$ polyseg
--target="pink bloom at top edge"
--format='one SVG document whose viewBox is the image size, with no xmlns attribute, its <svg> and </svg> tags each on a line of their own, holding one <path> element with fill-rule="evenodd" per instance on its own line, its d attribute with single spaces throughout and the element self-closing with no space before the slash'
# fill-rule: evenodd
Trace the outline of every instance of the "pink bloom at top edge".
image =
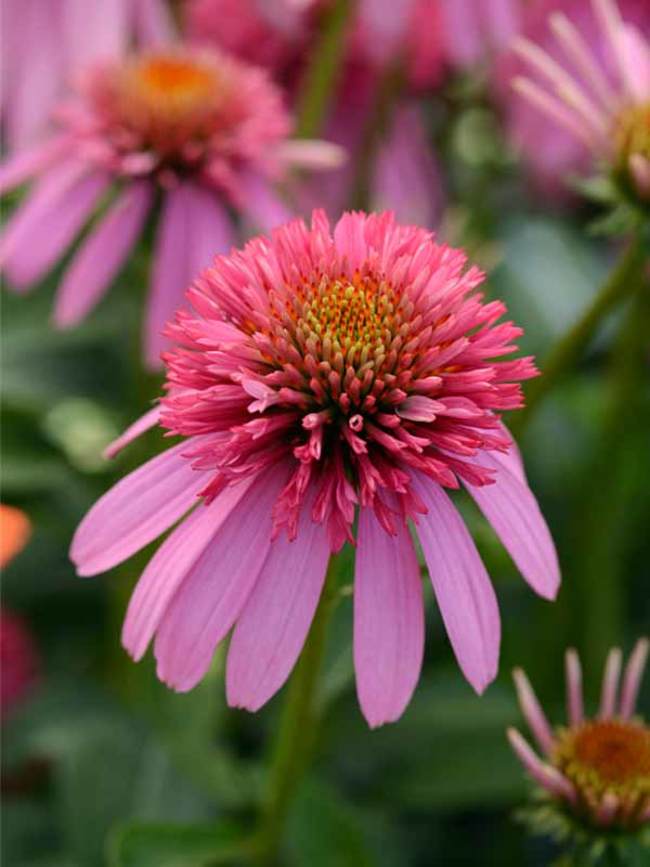
<svg viewBox="0 0 650 867">
<path fill-rule="evenodd" d="M 8 147 L 12 151 L 33 145 L 44 137 L 51 127 L 51 113 L 77 73 L 90 62 L 122 56 L 133 40 L 142 46 L 158 45 L 172 39 L 172 25 L 166 1 L 162 0 L 103 0 L 96 2 L 72 0 L 3 0 L 2 7 L 1 73 L 2 121 Z"/>
<path fill-rule="evenodd" d="M 639 194 L 650 197 L 650 5 L 644 0 L 592 0 L 547 0 L 530 10 L 524 24 L 521 39 L 515 41 L 513 52 L 502 61 L 499 70 L 501 96 L 513 140 L 543 186 L 558 189 L 563 178 L 570 172 L 584 171 L 595 158 L 629 174 Z"/>
<path fill-rule="evenodd" d="M 290 217 L 290 209 L 274 190 L 274 183 L 285 178 L 291 164 L 324 169 L 341 162 L 341 149 L 323 142 L 288 140 L 293 120 L 284 107 L 281 93 L 262 70 L 213 49 L 176 46 L 157 49 L 89 67 L 80 78 L 76 92 L 58 109 L 59 131 L 33 150 L 22 152 L 0 167 L 0 190 L 9 189 L 34 176 L 37 182 L 7 223 L 0 242 L 0 263 L 12 287 L 21 292 L 39 281 L 61 257 L 102 201 L 109 199 L 109 206 L 78 248 L 64 274 L 57 295 L 54 319 L 58 326 L 76 325 L 98 302 L 138 241 L 159 192 L 162 206 L 156 232 L 145 333 L 145 357 L 150 366 L 158 366 L 163 346 L 162 328 L 178 306 L 192 277 L 210 262 L 212 254 L 229 250 L 237 237 L 230 211 L 238 212 L 257 229 L 268 229 Z"/>
<path fill-rule="evenodd" d="M 394 210 L 399 219 L 435 228 L 439 222 L 443 200 L 442 179 L 425 120 L 415 98 L 438 86 L 444 77 L 445 62 L 440 0 L 361 0 L 349 22 L 340 79 L 324 129 L 325 138 L 343 147 L 350 157 L 337 171 L 301 180 L 296 193 L 303 213 L 322 206 L 335 219 L 348 206 L 356 182 L 358 161 L 367 158 L 361 151 L 383 73 L 399 57 L 406 65 L 407 92 L 395 108 L 369 172 L 369 208 Z M 306 66 L 314 50 L 326 2 L 295 3 L 285 0 L 269 3 L 256 0 L 190 0 L 185 14 L 188 36 L 199 43 L 221 46 L 243 58 L 264 64 L 286 90 L 290 99 L 295 98 Z"/>
<path fill-rule="evenodd" d="M 530 358 L 507 360 L 521 331 L 510 322 L 497 323 L 506 310 L 501 301 L 486 302 L 478 290 L 484 274 L 466 265 L 464 252 L 438 244 L 425 229 L 397 224 L 392 214 L 346 213 L 332 229 L 322 211 L 313 213 L 311 228 L 298 219 L 226 256 L 218 256 L 187 292 L 190 309 L 181 310 L 167 330 L 177 347 L 166 354 L 167 382 L 159 413 L 160 426 L 183 440 L 121 481 L 92 508 L 76 532 L 70 553 L 80 575 L 93 575 L 112 568 L 180 521 L 148 564 L 131 599 L 123 633 L 124 646 L 139 660 L 153 638 L 160 679 L 179 691 L 191 689 L 206 673 L 217 645 L 234 629 L 226 667 L 229 704 L 256 710 L 286 681 L 304 643 L 322 588 L 330 555 L 353 537 L 353 522 L 358 518 L 354 608 L 354 656 L 360 705 L 372 727 L 400 717 L 419 678 L 424 638 L 422 582 L 409 525 L 419 537 L 447 632 L 464 674 L 479 693 L 496 675 L 501 632 L 495 593 L 469 533 L 445 490 L 464 484 L 535 591 L 552 599 L 558 590 L 559 572 L 554 546 L 524 474 L 518 451 L 500 420 L 500 412 L 523 405 L 519 381 L 537 374 Z M 122 439 L 121 445 L 158 421 L 151 412 Z"/>
<path fill-rule="evenodd" d="M 590 719 L 584 712 L 581 665 L 576 651 L 571 649 L 566 656 L 567 725 L 552 729 L 523 670 L 515 669 L 514 676 L 521 710 L 544 759 L 540 758 L 516 729 L 510 728 L 507 733 L 513 750 L 532 778 L 554 799 L 588 825 L 601 829 L 632 830 L 650 821 L 650 730 L 641 717 L 635 715 L 637 699 L 650 645 L 646 638 L 641 638 L 629 658 L 621 681 L 622 655 L 619 648 L 611 649 L 605 666 L 598 714 Z"/>
</svg>

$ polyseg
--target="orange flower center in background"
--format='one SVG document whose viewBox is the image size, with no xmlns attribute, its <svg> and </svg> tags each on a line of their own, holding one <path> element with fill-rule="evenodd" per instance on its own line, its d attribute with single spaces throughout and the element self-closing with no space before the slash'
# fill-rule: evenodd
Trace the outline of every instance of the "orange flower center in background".
<svg viewBox="0 0 650 867">
<path fill-rule="evenodd" d="M 618 117 L 614 134 L 616 150 L 620 160 L 626 165 L 630 155 L 638 154 L 650 160 L 650 102 L 626 108 Z"/>
<path fill-rule="evenodd" d="M 4 505 L 0 505 L 0 567 L 7 565 L 25 546 L 31 533 L 31 524 L 26 514 L 17 508 Z"/>
<path fill-rule="evenodd" d="M 590 809 L 596 809 L 600 804 L 605 793 L 613 793 L 622 805 L 626 820 L 634 821 L 635 816 L 641 816 L 650 803 L 650 729 L 641 722 L 610 719 L 606 720 L 593 720 L 560 732 L 556 749 L 553 759 L 554 763 L 573 784 L 583 805 Z"/>
<path fill-rule="evenodd" d="M 140 138 L 142 145 L 160 153 L 167 154 L 184 147 L 193 141 L 200 141 L 213 131 L 218 114 L 222 109 L 227 93 L 223 78 L 215 64 L 200 54 L 179 53 L 148 54 L 134 58 L 119 70 L 115 85 L 115 109 L 123 124 Z"/>
</svg>

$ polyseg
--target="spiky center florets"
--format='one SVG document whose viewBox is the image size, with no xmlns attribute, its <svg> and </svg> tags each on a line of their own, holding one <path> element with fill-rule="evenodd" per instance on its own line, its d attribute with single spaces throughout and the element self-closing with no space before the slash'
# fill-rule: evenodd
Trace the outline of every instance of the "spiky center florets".
<svg viewBox="0 0 650 867">
<path fill-rule="evenodd" d="M 626 166 L 631 155 L 638 154 L 650 161 L 650 102 L 626 108 L 618 117 L 614 128 L 614 136 L 616 151 L 621 163 Z"/>
<path fill-rule="evenodd" d="M 505 309 L 498 301 L 485 304 L 475 290 L 483 276 L 476 268 L 464 272 L 464 254 L 436 244 L 424 230 L 396 225 L 391 215 L 345 214 L 332 235 L 323 214 L 315 214 L 311 231 L 299 221 L 277 230 L 272 240 L 256 239 L 241 252 L 219 258 L 187 296 L 198 314 L 181 314 L 168 333 L 183 347 L 167 357 L 169 395 L 163 402 L 163 425 L 182 435 L 207 434 L 199 460 L 216 471 L 215 482 L 203 492 L 209 498 L 225 485 L 286 457 L 290 479 L 277 508 L 277 525 L 286 524 L 291 535 L 309 486 L 317 485 L 313 519 L 327 522 L 335 549 L 349 536 L 357 502 L 372 507 L 387 531 L 394 532 L 394 522 L 421 509 L 411 487 L 411 473 L 422 472 L 440 484 L 456 488 L 459 476 L 476 485 L 491 482 L 494 472 L 471 459 L 482 449 L 508 449 L 509 440 L 500 427 L 497 411 L 522 405 L 518 380 L 536 375 L 530 359 L 494 361 L 517 348 L 510 341 L 521 332 L 510 323 L 494 325 Z"/>
<path fill-rule="evenodd" d="M 605 798 L 610 800 L 621 824 L 634 824 L 650 806 L 650 729 L 640 722 L 609 719 L 588 721 L 561 732 L 557 744 L 553 758 L 554 763 L 573 784 L 576 790 L 580 804 L 598 820 L 599 811 L 607 805 Z"/>
</svg>

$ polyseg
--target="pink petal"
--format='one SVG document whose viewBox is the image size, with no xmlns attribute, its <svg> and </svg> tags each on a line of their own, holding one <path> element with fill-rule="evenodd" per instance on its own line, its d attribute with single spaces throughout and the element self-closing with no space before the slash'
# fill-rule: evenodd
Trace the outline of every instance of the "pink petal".
<svg viewBox="0 0 650 867">
<path fill-rule="evenodd" d="M 389 536 L 379 523 L 372 509 L 364 507 L 360 509 L 354 587 L 354 661 L 359 702 L 365 717 L 372 728 L 398 719 L 408 704 L 419 678 L 424 648 L 424 611 L 420 570 L 408 528 L 400 523 L 396 536 Z"/>
<path fill-rule="evenodd" d="M 124 449 L 129 444 L 148 430 L 157 425 L 159 421 L 161 411 L 159 406 L 155 406 L 129 426 L 121 435 L 109 444 L 103 452 L 103 456 L 107 459 L 112 459 Z"/>
<path fill-rule="evenodd" d="M 275 157 L 293 166 L 313 170 L 329 170 L 338 168 L 344 164 L 347 158 L 345 149 L 339 145 L 328 141 L 304 139 L 292 139 L 281 143 L 275 153 Z"/>
<path fill-rule="evenodd" d="M 63 156 L 69 145 L 68 140 L 61 137 L 57 137 L 46 142 L 38 144 L 27 150 L 22 150 L 11 157 L 0 167 L 0 194 L 18 186 L 30 178 L 46 170 L 53 163 Z"/>
<path fill-rule="evenodd" d="M 287 465 L 281 464 L 267 471 L 255 481 L 247 495 L 236 505 L 211 542 L 191 567 L 168 608 L 157 632 L 154 649 L 158 664 L 157 670 L 159 678 L 178 691 L 188 691 L 203 677 L 209 666 L 216 647 L 229 631 L 240 614 L 255 584 L 271 547 L 272 509 L 288 477 Z"/>
<path fill-rule="evenodd" d="M 500 638 L 500 621 L 497 603 L 492 585 L 472 540 L 459 514 L 441 487 L 420 474 L 413 474 L 413 488 L 428 510 L 428 514 L 420 519 L 417 530 L 429 571 L 435 594 L 447 632 L 462 671 L 477 692 L 481 693 L 497 673 Z"/>
<path fill-rule="evenodd" d="M 44 276 L 63 254 L 90 215 L 98 200 L 109 184 L 109 178 L 103 173 L 95 172 L 82 177 L 50 202 L 50 208 L 36 208 L 21 226 L 21 232 L 12 237 L 12 248 L 6 259 L 6 270 L 9 281 L 18 289 L 27 288 Z M 19 212 L 16 216 L 17 221 L 25 215 Z M 7 230 L 7 236 L 12 230 L 11 225 Z M 32 203 L 28 200 L 26 210 Z"/>
<path fill-rule="evenodd" d="M 567 695 L 568 718 L 571 725 L 577 725 L 581 723 L 583 719 L 582 670 L 581 669 L 580 660 L 576 651 L 572 648 L 567 650 L 565 658 Z"/>
<path fill-rule="evenodd" d="M 132 0 L 104 0 L 100 3 L 89 3 L 85 0 L 65 0 L 62 24 L 65 49 L 65 58 L 71 77 L 95 61 L 103 61 L 122 56 L 127 46 L 128 36 L 128 6 Z"/>
<path fill-rule="evenodd" d="M 556 769 L 550 765 L 540 760 L 526 741 L 516 729 L 510 727 L 507 731 L 508 738 L 515 753 L 525 768 L 535 781 L 553 794 L 564 798 L 573 803 L 575 799 L 575 791 L 571 783 Z"/>
<path fill-rule="evenodd" d="M 484 39 L 481 29 L 481 24 L 476 0 L 453 0 L 453 2 L 447 2 L 440 4 L 440 11 L 447 55 L 452 64 L 459 66 L 464 66 L 476 62 L 480 57 L 484 47 Z"/>
<path fill-rule="evenodd" d="M 324 524 L 312 522 L 310 502 L 304 502 L 299 519 L 297 536 L 292 542 L 283 534 L 275 540 L 255 586 L 238 620 L 231 640 L 227 663 L 226 680 L 228 704 L 255 711 L 265 704 L 285 682 L 294 666 L 307 637 L 322 590 L 331 552 Z"/>
<path fill-rule="evenodd" d="M 552 731 L 544 712 L 525 673 L 522 669 L 518 668 L 513 671 L 513 677 L 521 710 L 541 750 L 548 754 L 552 752 L 554 745 L 554 739 Z"/>
<path fill-rule="evenodd" d="M 630 657 L 625 670 L 621 695 L 620 714 L 623 719 L 628 719 L 634 712 L 637 698 L 650 647 L 650 642 L 645 638 L 641 638 L 637 643 Z"/>
<path fill-rule="evenodd" d="M 359 0 L 357 13 L 369 55 L 375 63 L 388 63 L 394 54 L 398 52 L 405 39 L 410 20 L 416 0 L 401 0 L 397 2 L 393 0 Z"/>
<path fill-rule="evenodd" d="M 185 291 L 216 254 L 228 252 L 234 241 L 232 228 L 229 218 L 213 193 L 188 182 L 171 190 L 166 197 L 157 233 L 150 296 L 146 317 L 145 336 L 145 353 L 147 362 L 153 367 L 160 366 L 160 354 L 168 343 L 162 335 L 164 327 L 183 302 Z"/>
<path fill-rule="evenodd" d="M 617 695 L 622 663 L 622 654 L 620 648 L 612 648 L 609 653 L 606 662 L 602 685 L 601 696 L 601 701 L 599 711 L 599 716 L 604 719 L 608 719 L 614 716 L 617 704 Z"/>
<path fill-rule="evenodd" d="M 143 45 L 164 45 L 173 41 L 175 37 L 174 26 L 170 12 L 164 0 L 133 0 L 135 7 L 134 11 L 135 17 L 135 29 L 139 42 Z"/>
<path fill-rule="evenodd" d="M 513 461 L 496 452 L 482 451 L 471 460 L 477 464 L 496 470 L 495 482 L 484 486 L 466 485 L 468 491 L 492 526 L 526 580 L 537 593 L 545 598 L 554 599 L 559 588 L 560 574 L 556 551 L 549 531 L 535 498 L 526 481 L 513 471 Z"/>
<path fill-rule="evenodd" d="M 70 554 L 80 576 L 90 576 L 107 570 L 126 559 L 160 535 L 179 519 L 194 503 L 200 490 L 206 483 L 205 473 L 193 470 L 190 461 L 181 456 L 191 447 L 192 440 L 187 440 L 155 457 L 124 478 L 99 499 L 83 519 L 74 536 Z"/>
<path fill-rule="evenodd" d="M 176 591 L 193 565 L 216 534 L 232 510 L 250 487 L 250 481 L 228 487 L 208 506 L 201 504 L 177 527 L 163 543 L 149 562 L 138 582 L 130 600 L 122 632 L 122 644 L 137 662 L 143 656 Z"/>
<path fill-rule="evenodd" d="M 124 262 L 140 233 L 152 203 L 152 189 L 147 183 L 134 183 L 120 195 L 110 209 L 83 242 L 65 273 L 57 294 L 54 315 L 55 323 L 60 327 L 75 325 L 85 317 L 100 300 Z"/>
<path fill-rule="evenodd" d="M 622 49 L 621 56 L 626 85 L 632 98 L 642 104 L 646 101 L 650 88 L 650 45 L 639 30 L 630 25 L 624 25 L 619 36 Z"/>
<path fill-rule="evenodd" d="M 294 216 L 292 212 L 273 189 L 270 181 L 258 174 L 249 173 L 241 176 L 239 183 L 241 187 L 242 209 L 246 214 L 256 231 L 267 232 L 289 221 Z"/>
<path fill-rule="evenodd" d="M 432 151 L 427 133 L 423 125 L 419 107 L 412 105 L 403 105 L 396 111 L 390 128 L 377 156 L 372 181 L 372 206 L 374 211 L 391 210 L 395 212 L 398 221 L 417 224 L 432 228 L 439 224 L 443 203 L 441 173 Z"/>
</svg>

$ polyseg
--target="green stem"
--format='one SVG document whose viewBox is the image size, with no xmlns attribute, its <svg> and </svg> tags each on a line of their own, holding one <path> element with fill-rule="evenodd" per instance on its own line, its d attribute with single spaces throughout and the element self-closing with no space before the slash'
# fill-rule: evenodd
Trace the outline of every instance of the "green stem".
<svg viewBox="0 0 650 867">
<path fill-rule="evenodd" d="M 271 759 L 267 796 L 263 805 L 259 831 L 257 837 L 259 860 L 264 864 L 276 864 L 285 823 L 291 803 L 308 764 L 315 741 L 319 714 L 317 698 L 317 686 L 326 644 L 327 627 L 338 595 L 336 591 L 336 560 L 332 559 L 326 581 L 307 641 L 291 677 L 278 733 Z"/>
<path fill-rule="evenodd" d="M 635 290 L 639 283 L 643 266 L 648 254 L 644 241 L 640 238 L 635 238 L 628 246 L 612 273 L 597 293 L 588 309 L 569 331 L 559 341 L 546 359 L 541 365 L 542 375 L 529 384 L 526 394 L 526 407 L 512 418 L 509 424 L 514 435 L 519 436 L 530 422 L 536 411 L 546 396 L 569 371 L 580 357 L 592 339 L 604 317 Z"/>
<path fill-rule="evenodd" d="M 321 132 L 343 69 L 343 62 L 346 45 L 345 33 L 352 9 L 354 5 L 354 0 L 334 0 L 325 14 L 322 24 L 319 39 L 311 53 L 310 62 L 303 77 L 297 102 L 297 116 L 296 133 L 298 137 L 307 138 L 318 136 Z"/>
</svg>

